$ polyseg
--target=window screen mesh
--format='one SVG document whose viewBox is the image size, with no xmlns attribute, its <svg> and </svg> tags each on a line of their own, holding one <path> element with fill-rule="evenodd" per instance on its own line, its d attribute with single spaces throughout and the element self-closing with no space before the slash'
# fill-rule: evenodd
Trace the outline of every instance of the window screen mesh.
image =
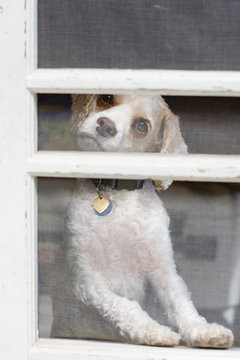
<svg viewBox="0 0 240 360">
<path fill-rule="evenodd" d="M 218 322 L 231 328 L 234 332 L 236 344 L 240 344 L 240 267 L 239 263 L 240 251 L 239 235 L 240 231 L 240 184 L 204 183 L 181 183 L 175 182 L 166 192 L 162 193 L 161 198 L 169 214 L 171 223 L 170 227 L 174 250 L 174 254 L 178 271 L 186 282 L 195 304 L 201 314 L 207 317 L 209 321 Z M 52 292 L 56 298 L 56 269 L 64 263 L 63 259 L 56 257 L 57 250 L 64 237 L 64 220 L 71 195 L 75 185 L 75 179 L 53 179 L 42 178 L 38 179 L 39 213 L 39 317 L 40 337 L 48 337 L 53 320 L 52 313 Z M 157 300 L 149 288 L 149 306 L 148 311 L 151 316 L 162 323 L 167 323 L 163 310 L 157 311 Z M 59 324 L 58 332 L 68 337 L 72 337 L 71 331 L 59 325 L 67 322 L 66 313 L 61 311 L 54 320 Z M 63 303 L 61 308 L 77 306 L 69 301 L 62 291 L 61 284 L 57 283 L 57 299 Z M 82 319 L 76 319 L 77 326 L 81 326 Z M 96 317 L 96 327 L 100 326 L 98 317 Z M 68 279 L 70 286 L 74 285 Z M 72 324 L 73 319 L 69 319 Z"/>
<path fill-rule="evenodd" d="M 240 2 L 236 0 L 194 0 L 117 0 L 40 0 L 38 4 L 38 67 L 43 68 L 104 68 L 218 70 L 239 70 L 240 44 Z M 171 220 L 171 232 L 178 271 L 186 282 L 199 312 L 210 321 L 218 322 L 232 329 L 236 339 L 235 344 L 240 344 L 240 268 L 239 264 L 240 250 L 239 240 L 240 226 L 240 188 L 238 184 L 191 183 L 175 183 L 161 195 Z M 74 179 L 52 179 L 42 178 L 38 180 L 39 292 L 39 328 L 41 337 L 49 337 L 53 320 L 52 309 L 52 295 L 56 277 L 56 269 L 62 262 L 56 258 L 57 249 L 64 239 L 64 218 L 75 183 Z M 180 116 L 182 133 L 191 153 L 239 154 L 239 99 L 229 98 L 167 97 L 167 101 L 174 113 Z M 69 132 L 69 119 L 71 115 L 71 104 L 70 97 L 65 95 L 40 95 L 39 100 L 38 134 L 40 150 L 78 150 Z M 166 319 L 163 312 L 156 312 L 156 299 L 151 295 L 148 310 L 152 317 L 166 324 Z M 61 296 L 61 286 L 57 289 L 62 302 L 66 301 Z M 64 337 L 71 337 L 71 333 L 65 331 Z M 58 321 L 64 318 L 65 314 L 61 313 Z M 93 326 L 98 326 L 97 320 Z M 74 305 L 66 303 L 68 307 Z"/>
<path fill-rule="evenodd" d="M 240 2 L 236 0 L 193 0 L 117 0 L 40 0 L 38 4 L 38 65 L 42 68 L 72 67 L 81 68 L 133 68 L 213 70 L 240 70 L 240 29 L 239 25 L 240 11 Z"/>
</svg>

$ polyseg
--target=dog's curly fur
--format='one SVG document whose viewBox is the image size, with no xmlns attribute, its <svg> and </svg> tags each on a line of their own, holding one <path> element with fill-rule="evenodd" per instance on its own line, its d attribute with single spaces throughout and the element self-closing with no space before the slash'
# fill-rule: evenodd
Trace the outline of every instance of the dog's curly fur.
<svg viewBox="0 0 240 360">
<path fill-rule="evenodd" d="M 78 180 L 78 185 L 70 204 L 66 226 L 66 240 L 59 251 L 58 265 L 53 300 L 54 319 L 51 336 L 58 337 L 86 338 L 125 341 L 141 344 L 164 346 L 176 346 L 181 338 L 190 346 L 224 348 L 230 347 L 234 341 L 231 331 L 218 324 L 210 324 L 199 315 L 192 302 L 184 282 L 176 272 L 169 230 L 169 219 L 160 199 L 155 190 L 166 189 L 172 181 L 155 182 L 145 181 L 142 189 L 132 191 L 103 189 L 104 195 L 110 198 L 113 204 L 113 210 L 109 215 L 100 217 L 94 214 L 92 203 L 96 195 L 96 188 L 91 180 Z M 110 151 L 157 151 L 167 153 L 186 153 L 186 147 L 179 128 L 178 118 L 173 114 L 160 96 L 147 96 L 73 95 L 72 130 L 78 137 L 81 150 Z M 148 295 L 149 283 L 166 309 L 171 323 L 179 329 L 178 333 L 152 319 L 144 309 Z"/>
</svg>

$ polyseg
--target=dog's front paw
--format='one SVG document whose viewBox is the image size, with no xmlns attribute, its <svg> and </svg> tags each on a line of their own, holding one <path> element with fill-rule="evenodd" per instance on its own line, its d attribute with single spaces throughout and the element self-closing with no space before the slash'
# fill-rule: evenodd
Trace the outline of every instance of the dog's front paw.
<svg viewBox="0 0 240 360">
<path fill-rule="evenodd" d="M 149 326 L 144 329 L 141 333 L 136 342 L 139 344 L 142 344 L 154 346 L 166 346 L 170 347 L 177 346 L 179 343 L 180 339 L 180 335 L 174 332 L 169 328 L 165 326 L 157 325 L 159 326 Z"/>
<path fill-rule="evenodd" d="M 217 348 L 228 348 L 232 346 L 233 342 L 233 336 L 232 332 L 228 329 L 218 324 L 214 323 L 210 324 L 199 325 L 192 329 L 189 333 L 185 338 L 188 346 L 196 347 Z"/>
</svg>

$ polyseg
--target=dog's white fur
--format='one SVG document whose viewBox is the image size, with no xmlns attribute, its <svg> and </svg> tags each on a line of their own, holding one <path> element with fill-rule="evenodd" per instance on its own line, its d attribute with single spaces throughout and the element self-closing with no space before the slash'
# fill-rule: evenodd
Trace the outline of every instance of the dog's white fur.
<svg viewBox="0 0 240 360">
<path fill-rule="evenodd" d="M 66 241 L 59 254 L 59 267 L 56 274 L 57 279 L 54 297 L 54 319 L 51 336 L 60 337 L 91 338 L 127 341 L 140 344 L 167 346 L 176 346 L 181 338 L 190 346 L 225 348 L 232 346 L 233 338 L 231 331 L 218 324 L 210 324 L 199 315 L 192 302 L 184 282 L 176 272 L 169 230 L 169 218 L 151 181 L 145 181 L 142 189 L 133 191 L 104 189 L 103 194 L 110 198 L 114 207 L 110 214 L 102 217 L 95 215 L 91 204 L 96 197 L 96 187 L 90 180 L 78 180 L 78 185 L 71 202 L 66 225 Z M 97 96 L 93 96 L 85 105 L 80 101 L 81 94 L 73 98 L 73 114 L 72 125 L 79 138 L 80 149 L 89 150 L 120 151 L 146 151 L 187 152 L 178 125 L 178 119 L 170 111 L 161 96 L 119 96 L 117 104 L 99 110 Z M 148 295 L 149 283 L 155 290 L 157 295 L 166 308 L 171 323 L 179 329 L 179 334 L 153 320 L 145 310 Z M 99 117 L 108 117 L 116 125 L 116 134 L 101 136 L 97 130 Z M 132 133 L 131 122 L 140 117 L 149 120 L 149 132 L 144 136 Z M 86 108 L 84 114 L 79 107 L 79 103 Z M 164 184 L 165 189 L 170 182 Z"/>
</svg>

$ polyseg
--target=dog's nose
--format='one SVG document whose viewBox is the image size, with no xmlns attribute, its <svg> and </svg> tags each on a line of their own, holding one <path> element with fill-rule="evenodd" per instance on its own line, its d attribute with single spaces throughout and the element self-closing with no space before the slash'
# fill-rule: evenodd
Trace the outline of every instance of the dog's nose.
<svg viewBox="0 0 240 360">
<path fill-rule="evenodd" d="M 106 117 L 101 117 L 97 120 L 97 124 L 100 125 L 96 127 L 96 131 L 102 136 L 104 137 L 113 136 L 115 135 L 117 131 L 115 125 L 113 121 Z"/>
</svg>

